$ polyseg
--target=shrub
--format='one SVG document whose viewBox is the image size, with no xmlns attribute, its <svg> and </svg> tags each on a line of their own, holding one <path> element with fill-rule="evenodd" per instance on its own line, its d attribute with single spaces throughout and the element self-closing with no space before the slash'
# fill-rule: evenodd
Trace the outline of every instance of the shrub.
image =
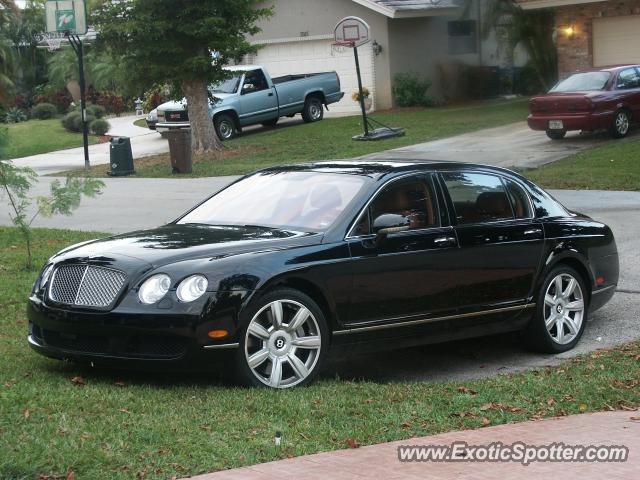
<svg viewBox="0 0 640 480">
<path fill-rule="evenodd" d="M 87 105 L 87 113 L 94 116 L 97 119 L 102 119 L 106 113 L 106 109 L 102 106 L 100 105 Z"/>
<path fill-rule="evenodd" d="M 400 107 L 425 106 L 433 106 L 434 100 L 425 93 L 431 86 L 431 81 L 427 79 L 421 79 L 417 74 L 411 73 L 399 73 L 394 78 L 394 83 L 392 89 L 393 95 L 397 105 Z"/>
<path fill-rule="evenodd" d="M 31 113 L 32 118 L 43 120 L 54 118 L 58 114 L 56 106 L 50 103 L 39 103 L 32 108 Z"/>
<path fill-rule="evenodd" d="M 77 132 L 81 131 L 82 127 L 82 114 L 78 111 L 72 111 L 63 117 L 62 122 L 63 127 L 68 131 Z"/>
<path fill-rule="evenodd" d="M 18 123 L 23 122 L 27 120 L 27 116 L 25 112 L 21 109 L 16 107 L 11 107 L 7 112 L 5 116 L 5 123 Z"/>
<path fill-rule="evenodd" d="M 104 107 L 108 113 L 113 113 L 118 115 L 124 111 L 125 104 L 122 96 L 115 93 L 111 91 L 104 91 L 99 94 L 96 103 Z"/>
<path fill-rule="evenodd" d="M 36 105 L 44 103 L 49 103 L 49 98 L 47 95 L 43 95 L 42 94 L 38 95 L 35 95 L 33 98 L 33 104 Z"/>
<path fill-rule="evenodd" d="M 102 136 L 106 134 L 109 130 L 110 126 L 109 122 L 101 118 L 97 118 L 91 122 L 89 126 L 90 132 L 96 135 Z"/>
</svg>

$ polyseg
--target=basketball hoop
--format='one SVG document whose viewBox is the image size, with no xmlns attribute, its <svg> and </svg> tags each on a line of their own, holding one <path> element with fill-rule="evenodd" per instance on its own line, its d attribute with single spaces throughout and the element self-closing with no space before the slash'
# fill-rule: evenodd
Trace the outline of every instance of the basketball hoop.
<svg viewBox="0 0 640 480">
<path fill-rule="evenodd" d="M 331 43 L 331 52 L 332 56 L 336 56 L 333 54 L 343 54 L 354 47 L 354 46 L 353 42 L 345 42 L 340 41 L 336 42 Z"/>
<path fill-rule="evenodd" d="M 56 51 L 60 49 L 63 41 L 67 39 L 65 33 L 59 32 L 49 32 L 45 33 L 37 34 L 34 36 L 38 43 L 37 48 L 42 48 L 46 49 L 50 52 Z"/>
</svg>

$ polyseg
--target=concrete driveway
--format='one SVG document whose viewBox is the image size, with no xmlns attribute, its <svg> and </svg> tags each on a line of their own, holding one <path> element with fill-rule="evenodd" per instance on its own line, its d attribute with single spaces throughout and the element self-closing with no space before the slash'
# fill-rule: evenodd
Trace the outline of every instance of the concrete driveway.
<svg viewBox="0 0 640 480">
<path fill-rule="evenodd" d="M 403 159 L 408 158 L 475 162 L 510 168 L 532 168 L 561 159 L 578 152 L 615 141 L 603 132 L 581 134 L 577 132 L 569 132 L 564 140 L 558 141 L 550 140 L 544 132 L 530 130 L 525 121 L 494 128 L 481 130 L 456 136 L 369 155 L 365 158 L 372 159 L 394 158 Z M 636 128 L 635 135 L 640 135 Z"/>
</svg>

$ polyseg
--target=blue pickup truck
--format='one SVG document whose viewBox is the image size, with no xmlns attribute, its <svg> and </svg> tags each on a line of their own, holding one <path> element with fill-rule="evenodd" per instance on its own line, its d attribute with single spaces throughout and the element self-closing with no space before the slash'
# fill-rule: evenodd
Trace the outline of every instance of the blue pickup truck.
<svg viewBox="0 0 640 480">
<path fill-rule="evenodd" d="M 236 66 L 224 68 L 234 74 L 229 79 L 209 87 L 211 95 L 217 100 L 209 104 L 209 112 L 218 135 L 223 140 L 228 140 L 237 135 L 245 126 L 257 124 L 273 127 L 281 117 L 287 116 L 292 117 L 300 112 L 305 122 L 315 122 L 323 119 L 324 112 L 323 107 L 341 100 L 344 95 L 340 90 L 340 81 L 336 72 L 293 75 L 271 78 L 264 68 L 257 66 Z M 159 133 L 178 128 L 187 128 L 189 124 L 186 100 L 163 103 L 158 107 L 156 112 L 151 112 L 147 118 L 150 128 L 154 127 Z"/>
</svg>

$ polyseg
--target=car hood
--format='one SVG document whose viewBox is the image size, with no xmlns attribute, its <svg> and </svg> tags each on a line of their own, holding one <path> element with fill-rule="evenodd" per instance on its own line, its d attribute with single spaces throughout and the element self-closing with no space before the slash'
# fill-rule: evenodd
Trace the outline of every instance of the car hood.
<svg viewBox="0 0 640 480">
<path fill-rule="evenodd" d="M 181 100 L 177 101 L 172 101 L 166 102 L 158 106 L 157 109 L 163 111 L 181 111 L 187 109 L 187 101 L 185 97 Z M 214 102 L 210 102 L 210 107 L 214 108 L 222 104 L 228 97 L 233 96 L 233 94 L 217 93 L 213 97 L 218 101 Z"/>
<path fill-rule="evenodd" d="M 53 258 L 54 262 L 65 261 L 91 261 L 95 259 L 126 258 L 134 259 L 157 267 L 181 261 L 199 258 L 219 258 L 244 253 L 277 249 L 291 248 L 321 243 L 322 233 L 300 232 L 255 226 L 215 226 L 190 224 L 184 225 L 170 224 L 158 228 L 133 232 L 92 241 L 76 245 L 62 251 Z"/>
</svg>

